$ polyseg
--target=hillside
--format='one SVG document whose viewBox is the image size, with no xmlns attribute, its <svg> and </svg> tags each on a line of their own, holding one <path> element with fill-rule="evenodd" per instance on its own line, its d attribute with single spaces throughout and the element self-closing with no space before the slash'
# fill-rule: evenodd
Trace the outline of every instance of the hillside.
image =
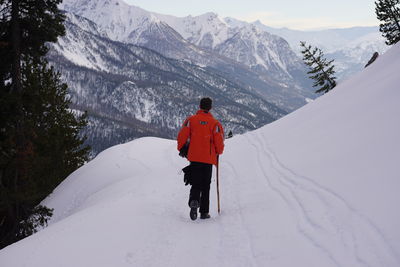
<svg viewBox="0 0 400 267">
<path fill-rule="evenodd" d="M 67 178 L 43 203 L 55 209 L 55 215 L 49 227 L 36 234 L 0 251 L 0 266 L 24 266 L 99 266 L 284 266 L 346 266 L 396 267 L 400 265 L 400 218 L 397 206 L 400 200 L 398 189 L 400 185 L 398 164 L 400 147 L 399 98 L 400 44 L 397 44 L 364 71 L 342 83 L 331 92 L 298 110 L 269 125 L 226 141 L 226 151 L 221 160 L 221 198 L 222 212 L 219 216 L 215 210 L 215 199 L 211 199 L 211 220 L 191 222 L 188 215 L 189 210 L 186 205 L 188 190 L 178 173 L 187 163 L 177 156 L 175 141 L 148 137 L 110 148 Z M 211 195 L 216 195 L 213 183 Z"/>
</svg>

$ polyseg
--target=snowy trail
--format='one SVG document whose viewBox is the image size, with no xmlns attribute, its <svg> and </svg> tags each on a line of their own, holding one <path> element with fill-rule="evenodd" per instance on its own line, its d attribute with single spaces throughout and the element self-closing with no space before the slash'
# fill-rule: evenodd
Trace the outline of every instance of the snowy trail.
<svg viewBox="0 0 400 267">
<path fill-rule="evenodd" d="M 170 221 L 168 229 L 175 234 L 165 235 L 161 235 L 170 245 L 169 252 L 170 256 L 168 261 L 163 260 L 162 266 L 257 266 L 253 261 L 250 243 L 246 230 L 243 226 L 240 210 L 237 207 L 237 200 L 235 200 L 235 190 L 231 180 L 226 180 L 225 195 L 223 201 L 230 204 L 220 217 L 216 212 L 215 189 L 215 183 L 212 183 L 210 206 L 210 211 L 213 217 L 209 220 L 199 220 L 192 222 L 188 217 L 189 210 L 187 206 L 187 200 L 189 188 L 183 186 L 182 176 L 171 177 L 171 179 L 179 181 L 179 192 L 172 194 L 178 196 L 167 202 L 166 206 L 168 210 L 164 218 L 168 218 L 169 211 L 179 219 L 179 223 Z M 173 166 L 175 170 L 179 170 L 185 165 L 182 165 L 182 160 L 177 160 L 175 144 L 167 149 L 166 156 L 170 162 L 169 166 Z M 165 189 L 166 195 L 177 190 L 176 183 L 171 183 L 171 187 Z M 215 181 L 215 169 L 214 176 L 213 181 Z M 227 254 L 231 256 L 226 257 Z"/>
<path fill-rule="evenodd" d="M 257 150 L 258 158 L 268 159 L 268 165 L 263 164 L 259 159 L 259 165 L 263 170 L 266 179 L 269 179 L 269 183 L 288 205 L 296 217 L 299 232 L 321 252 L 327 255 L 336 266 L 395 266 L 400 262 L 396 254 L 378 227 L 356 210 L 339 195 L 319 185 L 312 179 L 299 175 L 279 161 L 267 144 L 265 135 L 259 130 L 245 136 L 247 140 Z M 257 142 L 251 141 L 253 138 Z"/>
<path fill-rule="evenodd" d="M 268 146 L 266 137 L 259 130 L 227 141 L 226 153 L 221 158 L 220 180 L 222 213 L 218 215 L 216 209 L 215 168 L 210 195 L 210 220 L 191 221 L 188 214 L 187 199 L 190 188 L 183 185 L 183 176 L 178 173 L 188 162 L 178 157 L 174 141 L 150 138 L 138 143 L 132 142 L 106 152 L 76 174 L 80 179 L 73 178 L 61 185 L 62 189 L 47 201 L 57 206 L 57 210 L 68 210 L 58 214 L 50 226 L 32 237 L 0 251 L 0 263 L 10 261 L 16 266 L 172 266 L 253 266 L 321 266 L 327 267 L 348 266 L 398 266 L 399 262 L 394 251 L 376 226 L 354 209 L 339 195 L 317 184 L 314 180 L 299 175 L 281 162 Z M 11 260 L 6 257 L 18 252 L 21 246 L 25 248 L 25 257 Z M 143 152 L 150 144 L 159 147 L 159 153 Z M 89 186 L 96 179 L 95 186 Z M 42 257 L 45 253 L 51 256 Z"/>
<path fill-rule="evenodd" d="M 304 245 L 292 222 L 293 212 L 285 208 L 286 204 L 279 198 L 274 197 L 276 189 L 282 191 L 279 187 L 273 188 L 265 179 L 264 172 L 272 172 L 261 168 L 259 162 L 247 154 L 231 159 L 237 152 L 228 148 L 226 158 L 222 158 L 221 171 L 221 198 L 222 212 L 219 216 L 216 211 L 215 172 L 211 187 L 210 212 L 213 219 L 191 221 L 188 215 L 187 199 L 189 188 L 183 185 L 182 175 L 178 176 L 178 171 L 186 165 L 186 161 L 178 158 L 174 142 L 149 138 L 148 142 L 153 142 L 162 147 L 157 155 L 137 153 L 142 150 L 133 144 L 121 146 L 114 162 L 110 162 L 105 154 L 99 158 L 97 164 L 108 170 L 102 187 L 86 188 L 84 192 L 78 191 L 72 199 L 67 188 L 75 188 L 74 179 L 64 185 L 63 195 L 59 195 L 54 201 L 68 208 L 68 214 L 63 214 L 46 229 L 27 239 L 27 243 L 19 243 L 9 249 L 18 249 L 18 246 L 39 240 L 41 246 L 33 246 L 26 251 L 26 261 L 22 260 L 14 266 L 24 266 L 28 261 L 30 266 L 108 266 L 113 265 L 123 266 L 264 266 L 268 262 L 273 266 L 293 266 L 293 259 L 287 256 L 288 251 L 300 255 L 296 250 L 306 247 L 309 254 L 304 261 L 305 266 L 315 262 L 314 251 L 311 246 Z M 114 174 L 119 177 L 127 167 L 133 175 L 123 179 L 118 178 L 111 184 L 109 175 Z M 102 173 L 92 169 L 81 171 L 86 174 L 80 184 Z M 254 170 L 251 176 L 246 175 L 247 169 L 239 166 L 237 159 Z M 43 254 L 51 250 L 51 255 L 44 261 Z M 329 266 L 324 258 L 316 262 Z M 156 164 L 158 168 L 150 168 L 149 162 Z M 238 136 L 237 141 L 243 142 L 247 140 Z M 53 246 L 56 242 L 61 242 L 61 246 Z M 61 241 L 57 239 L 60 234 L 64 237 Z M 296 262 L 302 262 L 301 256 Z"/>
<path fill-rule="evenodd" d="M 225 196 L 223 200 L 227 205 L 223 215 L 218 216 L 216 212 L 215 193 L 215 183 L 212 184 L 211 197 L 211 209 L 212 219 L 203 221 L 199 220 L 192 222 L 188 216 L 189 210 L 187 203 L 189 188 L 184 186 L 182 176 L 177 173 L 187 164 L 185 160 L 180 159 L 177 155 L 175 142 L 168 141 L 168 145 L 163 144 L 163 153 L 153 158 L 153 162 L 159 166 L 143 177 L 132 177 L 132 180 L 143 179 L 158 179 L 157 183 L 150 182 L 141 184 L 139 189 L 128 179 L 123 181 L 126 195 L 118 196 L 116 205 L 121 205 L 123 201 L 125 206 L 130 206 L 135 213 L 124 215 L 123 220 L 130 220 L 134 227 L 141 227 L 142 233 L 138 233 L 135 229 L 127 229 L 125 234 L 132 237 L 139 236 L 145 237 L 140 243 L 140 247 L 133 241 L 131 248 L 128 241 L 122 240 L 120 241 L 128 246 L 120 252 L 124 251 L 124 264 L 139 266 L 257 266 L 253 261 L 249 239 L 242 223 L 241 214 L 235 203 L 235 189 L 227 184 L 233 181 L 226 180 Z M 140 159 L 143 155 L 133 155 L 129 149 L 125 149 L 121 158 L 125 158 L 132 162 L 145 161 L 139 164 L 145 165 L 146 159 Z M 140 222 L 132 222 L 135 215 L 147 217 L 148 213 L 152 216 L 149 226 L 145 226 Z M 101 198 L 92 196 L 79 205 L 87 206 L 85 203 Z M 121 236 L 111 237 L 116 243 Z M 153 220 L 158 221 L 157 225 L 151 224 Z M 140 202 L 142 207 L 138 207 L 137 202 Z M 120 181 L 117 186 L 120 191 Z M 102 209 L 100 212 L 109 212 Z M 104 190 L 109 191 L 110 187 Z"/>
<path fill-rule="evenodd" d="M 62 189 L 47 201 L 59 211 L 49 227 L 25 240 L 0 251 L 0 263 L 10 261 L 15 266 L 168 266 L 220 266 L 233 267 L 246 266 L 259 267 L 264 266 L 283 267 L 300 266 L 349 267 L 358 266 L 363 267 L 398 266 L 399 262 L 395 252 L 377 226 L 352 207 L 338 194 L 319 185 L 315 180 L 300 175 L 280 161 L 268 145 L 266 136 L 259 130 L 227 141 L 226 153 L 221 157 L 220 184 L 222 213 L 218 215 L 216 209 L 215 168 L 210 193 L 210 220 L 190 221 L 187 203 L 189 188 L 183 185 L 183 176 L 178 173 L 188 163 L 177 156 L 176 145 L 174 141 L 151 138 L 136 143 L 132 142 L 106 152 L 76 174 L 79 179 L 73 177 L 61 185 Z M 8 259 L 6 255 L 12 255 L 25 245 L 25 258 Z M 158 153 L 146 152 L 142 147 L 159 146 Z M 93 187 L 93 179 L 97 179 Z"/>
</svg>

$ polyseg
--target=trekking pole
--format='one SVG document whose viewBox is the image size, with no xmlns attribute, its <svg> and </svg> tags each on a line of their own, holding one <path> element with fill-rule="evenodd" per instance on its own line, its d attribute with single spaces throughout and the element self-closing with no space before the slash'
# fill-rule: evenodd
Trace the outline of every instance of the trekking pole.
<svg viewBox="0 0 400 267">
<path fill-rule="evenodd" d="M 216 177 L 217 192 L 217 196 L 218 210 L 218 215 L 220 212 L 220 203 L 219 188 L 219 156 L 217 156 L 217 160 L 216 173 L 217 173 L 216 175 L 217 179 Z"/>
</svg>

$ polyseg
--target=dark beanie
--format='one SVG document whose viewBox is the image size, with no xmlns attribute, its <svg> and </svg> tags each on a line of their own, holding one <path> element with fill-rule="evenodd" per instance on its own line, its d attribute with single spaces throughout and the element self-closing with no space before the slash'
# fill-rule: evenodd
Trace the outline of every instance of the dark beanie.
<svg viewBox="0 0 400 267">
<path fill-rule="evenodd" d="M 206 110 L 209 111 L 212 107 L 212 102 L 211 98 L 207 97 L 200 99 L 200 109 Z"/>
</svg>

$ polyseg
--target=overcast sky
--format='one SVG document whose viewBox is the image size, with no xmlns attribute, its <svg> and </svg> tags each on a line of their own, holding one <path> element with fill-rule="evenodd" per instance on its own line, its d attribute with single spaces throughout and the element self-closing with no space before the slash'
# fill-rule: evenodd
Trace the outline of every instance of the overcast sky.
<svg viewBox="0 0 400 267">
<path fill-rule="evenodd" d="M 258 20 L 269 26 L 278 27 L 286 27 L 294 29 L 315 29 L 338 28 L 357 26 L 369 26 L 378 25 L 379 23 L 375 15 L 375 7 L 374 0 L 124 0 L 125 2 L 142 8 L 149 11 L 181 17 L 189 15 L 196 16 L 208 12 L 214 12 L 223 17 L 227 16 L 232 17 L 250 22 Z"/>
</svg>

